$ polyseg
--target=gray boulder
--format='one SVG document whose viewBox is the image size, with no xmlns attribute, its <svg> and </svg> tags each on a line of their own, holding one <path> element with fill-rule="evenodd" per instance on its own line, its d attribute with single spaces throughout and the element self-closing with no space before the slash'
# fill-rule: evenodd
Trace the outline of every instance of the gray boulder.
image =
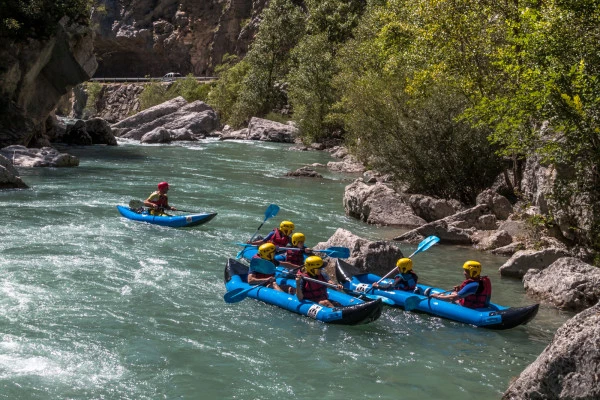
<svg viewBox="0 0 600 400">
<path fill-rule="evenodd" d="M 416 194 L 418 195 L 411 195 L 408 200 L 408 204 L 413 208 L 415 214 L 424 219 L 425 221 L 430 222 L 444 218 L 453 215 L 462 209 L 462 208 L 459 202 L 450 200 L 438 199 L 428 196 Z"/>
<path fill-rule="evenodd" d="M 0 154 L 0 189 L 28 188 L 28 187 L 21 179 L 18 175 L 17 169 L 13 166 L 11 161 L 4 156 Z"/>
<path fill-rule="evenodd" d="M 313 249 L 325 249 L 329 247 L 336 246 L 346 247 L 350 249 L 350 257 L 345 260 L 352 268 L 348 272 L 352 274 L 370 272 L 381 275 L 388 273 L 390 269 L 394 268 L 397 260 L 403 256 L 402 251 L 396 247 L 384 241 L 370 241 L 353 234 L 350 231 L 340 228 L 325 242 L 319 242 Z M 335 276 L 334 266 L 336 261 L 330 260 L 327 271 L 331 276 Z"/>
<path fill-rule="evenodd" d="M 343 203 L 347 215 L 354 217 L 362 221 L 372 224 L 409 227 L 421 226 L 427 222 L 413 213 L 412 208 L 405 202 L 403 198 L 392 189 L 383 184 L 379 183 L 372 185 L 367 185 L 362 179 L 358 179 L 345 188 Z"/>
<path fill-rule="evenodd" d="M 522 278 L 529 269 L 544 269 L 560 258 L 570 255 L 564 250 L 555 248 L 546 248 L 548 249 L 536 250 L 521 250 L 516 253 L 506 262 L 499 268 L 500 274 L 503 276 L 518 278 Z"/>
<path fill-rule="evenodd" d="M 248 126 L 248 130 L 247 139 L 274 142 L 293 143 L 295 138 L 298 136 L 298 129 L 294 126 L 260 118 L 252 117 Z"/>
<path fill-rule="evenodd" d="M 505 197 L 497 193 L 490 189 L 487 189 L 478 195 L 476 199 L 476 204 L 483 204 L 487 205 L 496 218 L 500 220 L 505 220 L 513 213 L 513 208 L 509 200 Z"/>
<path fill-rule="evenodd" d="M 31 149 L 18 145 L 13 145 L 1 149 L 0 154 L 12 160 L 13 164 L 22 167 L 71 167 L 79 165 L 79 160 L 77 157 L 64 153 L 59 153 L 56 149 L 49 147 L 44 147 L 40 149 Z"/>
<path fill-rule="evenodd" d="M 502 398 L 503 400 L 542 399 L 570 400 L 577 399 L 596 400 L 600 398 L 600 303 L 578 314 L 557 330 L 551 342 L 537 359 L 522 372 L 516 380 L 512 382 Z"/>
<path fill-rule="evenodd" d="M 120 136 L 124 138 L 139 140 L 148 133 L 153 131 L 158 128 L 163 128 L 172 131 L 184 129 L 189 131 L 194 135 L 204 135 L 216 129 L 219 125 L 218 118 L 215 112 L 205 103 L 201 101 L 196 101 L 186 105 L 177 110 L 146 122 L 136 128 L 132 129 Z M 174 140 L 173 136 L 170 140 Z"/>
<path fill-rule="evenodd" d="M 182 97 L 180 96 L 160 104 L 147 109 L 112 125 L 113 129 L 125 130 L 125 131 L 133 129 L 167 115 L 177 111 L 189 103 Z"/>
<path fill-rule="evenodd" d="M 523 278 L 524 287 L 527 293 L 550 303 L 563 310 L 580 311 L 592 306 L 600 301 L 600 269 L 585 263 L 577 258 L 569 257 L 564 257 L 557 260 L 544 270 L 530 269 Z"/>
<path fill-rule="evenodd" d="M 101 118 L 92 118 L 85 121 L 85 129 L 87 133 L 91 138 L 93 144 L 103 144 L 107 145 L 116 146 L 117 145 L 117 141 L 108 122 Z"/>
</svg>

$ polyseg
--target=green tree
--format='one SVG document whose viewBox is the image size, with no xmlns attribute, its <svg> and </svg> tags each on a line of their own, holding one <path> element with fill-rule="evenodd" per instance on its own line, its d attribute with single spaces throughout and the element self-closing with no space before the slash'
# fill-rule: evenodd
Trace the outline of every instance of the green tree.
<svg viewBox="0 0 600 400">
<path fill-rule="evenodd" d="M 248 64 L 248 70 L 233 108 L 230 120 L 233 126 L 240 126 L 247 122 L 253 116 L 265 115 L 279 103 L 280 104 L 286 100 L 281 98 L 282 94 L 277 84 L 283 81 L 288 71 L 289 52 L 300 39 L 304 30 L 305 15 L 301 9 L 289 0 L 273 0 L 263 12 L 260 27 L 255 39 L 245 59 Z"/>
<path fill-rule="evenodd" d="M 308 141 L 317 140 L 326 135 L 331 128 L 331 124 L 326 123 L 332 106 L 335 100 L 335 92 L 332 81 L 335 70 L 332 45 L 329 43 L 325 34 L 305 36 L 303 40 L 294 48 L 291 54 L 293 62 L 288 78 L 290 86 L 289 93 L 289 99 L 292 106 L 294 119 L 298 124 L 302 136 Z"/>
<path fill-rule="evenodd" d="M 491 184 L 500 170 L 500 161 L 486 137 L 490 132 L 485 127 L 474 128 L 456 119 L 470 104 L 465 87 L 475 87 L 475 79 L 458 74 L 460 63 L 468 64 L 456 51 L 470 52 L 469 48 L 457 38 L 454 42 L 449 38 L 440 43 L 439 30 L 452 23 L 451 18 L 436 21 L 439 12 L 431 7 L 442 3 L 452 12 L 449 2 L 419 2 L 389 1 L 380 6 L 374 5 L 368 10 L 355 34 L 355 38 L 342 47 L 338 64 L 340 71 L 335 81 L 342 100 L 335 106 L 345 121 L 353 151 L 368 164 L 391 173 L 411 191 L 449 198 L 455 198 L 472 204 L 477 194 Z"/>
<path fill-rule="evenodd" d="M 308 34 L 318 34 L 323 33 L 327 35 L 328 42 L 333 43 L 342 43 L 351 38 L 353 29 L 357 26 L 366 7 L 366 2 L 363 0 L 306 0 L 305 3 L 309 12 L 309 17 L 307 27 Z"/>
<path fill-rule="evenodd" d="M 221 121 L 229 124 L 233 124 L 231 117 L 234 106 L 237 101 L 244 79 L 248 72 L 249 66 L 247 62 L 243 60 L 239 61 L 238 56 L 226 54 L 223 58 L 223 62 L 215 70 L 216 74 L 219 78 L 215 85 L 211 89 L 209 93 L 207 102 L 216 110 L 219 115 Z"/>
<path fill-rule="evenodd" d="M 8 37 L 18 40 L 26 40 L 29 38 L 45 38 L 51 35 L 55 31 L 59 20 L 66 16 L 72 20 L 76 20 L 87 24 L 89 20 L 89 11 L 93 0 L 63 0 L 57 1 L 35 0 L 3 0 L 0 4 L 0 37 Z"/>
</svg>

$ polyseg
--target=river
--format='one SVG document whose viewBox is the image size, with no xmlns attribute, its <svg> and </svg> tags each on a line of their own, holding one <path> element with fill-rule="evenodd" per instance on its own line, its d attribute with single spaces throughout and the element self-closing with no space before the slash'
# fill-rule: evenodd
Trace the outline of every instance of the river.
<svg viewBox="0 0 600 400">
<path fill-rule="evenodd" d="M 282 175 L 307 164 L 333 161 L 329 153 L 291 151 L 283 144 L 208 140 L 191 144 L 149 145 L 121 141 L 118 147 L 70 147 L 63 150 L 81 158 L 78 168 L 20 169 L 21 177 L 31 189 L 0 191 L 0 399 L 310 399 L 499 399 L 511 380 L 541 353 L 559 326 L 572 316 L 543 305 L 531 324 L 506 331 L 493 331 L 387 307 L 379 321 L 357 327 L 329 325 L 249 299 L 231 305 L 224 302 L 223 272 L 226 260 L 240 249 L 233 243 L 247 240 L 263 221 L 265 208 L 272 203 L 280 206 L 279 214 L 260 229 L 264 235 L 283 219 L 290 220 L 306 235 L 309 246 L 328 239 L 340 226 L 368 239 L 390 239 L 402 231 L 371 226 L 345 216 L 342 201 L 344 189 L 355 176 L 322 171 L 324 179 L 289 178 Z M 465 248 L 438 245 L 413 257 L 421 282 L 449 288 L 462 280 L 461 264 L 469 258 L 481 261 L 494 286 L 493 302 L 517 307 L 535 302 L 524 293 L 521 281 L 499 277 L 498 268 L 506 259 Z M 115 206 L 146 197 L 162 179 L 170 182 L 170 204 L 181 209 L 219 212 L 208 224 L 182 230 L 128 221 L 119 215 Z M 407 254 L 413 253 L 415 245 L 397 244 Z"/>
</svg>

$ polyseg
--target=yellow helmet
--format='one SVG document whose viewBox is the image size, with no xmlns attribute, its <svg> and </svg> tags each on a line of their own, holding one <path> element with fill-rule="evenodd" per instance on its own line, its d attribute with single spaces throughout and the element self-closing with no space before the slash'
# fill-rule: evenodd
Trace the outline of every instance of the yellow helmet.
<svg viewBox="0 0 600 400">
<path fill-rule="evenodd" d="M 475 278 L 479 277 L 481 273 L 482 267 L 480 263 L 476 261 L 468 261 L 464 263 L 463 268 L 464 270 L 468 271 L 468 273 L 471 278 Z"/>
<path fill-rule="evenodd" d="M 396 265 L 400 273 L 406 273 L 413 270 L 413 264 L 411 259 L 407 258 L 400 258 L 399 260 L 398 258 Z"/>
<path fill-rule="evenodd" d="M 274 256 L 276 251 L 276 246 L 272 243 L 264 243 L 258 248 L 258 252 L 261 258 L 271 261 L 274 260 Z"/>
<path fill-rule="evenodd" d="M 318 256 L 311 256 L 306 258 L 304 265 L 304 267 L 307 273 L 311 275 L 316 276 L 319 269 L 323 267 L 323 260 Z"/>
<path fill-rule="evenodd" d="M 302 233 L 298 232 L 293 234 L 291 239 L 292 245 L 296 246 L 298 243 L 299 242 L 305 242 L 305 235 Z"/>
<path fill-rule="evenodd" d="M 295 227 L 293 222 L 289 221 L 282 221 L 280 224 L 279 228 L 283 233 L 284 235 L 288 236 L 291 234 Z"/>
</svg>

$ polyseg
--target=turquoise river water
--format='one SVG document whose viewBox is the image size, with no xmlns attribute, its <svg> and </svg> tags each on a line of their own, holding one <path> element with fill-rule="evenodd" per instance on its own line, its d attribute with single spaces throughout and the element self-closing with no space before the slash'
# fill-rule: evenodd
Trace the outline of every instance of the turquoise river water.
<svg viewBox="0 0 600 400">
<path fill-rule="evenodd" d="M 20 174 L 31 189 L 0 191 L 0 399 L 335 399 L 497 399 L 517 375 L 540 354 L 555 332 L 571 315 L 543 306 L 531 324 L 506 331 L 491 331 L 387 307 L 379 320 L 364 326 L 332 326 L 249 299 L 231 305 L 224 302 L 223 272 L 226 260 L 240 249 L 233 243 L 247 240 L 257 229 L 270 202 L 281 206 L 278 216 L 267 221 L 261 231 L 264 235 L 283 219 L 290 219 L 307 237 L 308 246 L 327 240 L 340 226 L 368 239 L 390 239 L 402 231 L 366 225 L 345 215 L 342 203 L 344 188 L 356 177 L 323 171 L 324 179 L 285 178 L 283 174 L 307 164 L 332 162 L 329 153 L 288 151 L 288 145 L 253 142 L 222 142 L 209 140 L 192 144 L 155 146 L 124 142 L 117 147 L 73 147 L 62 150 L 81 157 L 79 168 L 21 169 Z M 415 268 L 422 282 L 449 288 L 462 279 L 461 264 L 467 259 L 479 259 L 493 282 L 495 303 L 517 306 L 533 303 L 518 280 L 501 278 L 497 271 L 506 259 L 458 247 L 439 245 L 415 256 Z M 218 212 L 218 216 L 206 225 L 185 229 L 166 228 L 125 220 L 114 207 L 135 198 L 143 200 L 161 179 L 170 181 L 170 204 L 183 209 Z M 408 255 L 416 246 L 397 244 Z"/>
</svg>

